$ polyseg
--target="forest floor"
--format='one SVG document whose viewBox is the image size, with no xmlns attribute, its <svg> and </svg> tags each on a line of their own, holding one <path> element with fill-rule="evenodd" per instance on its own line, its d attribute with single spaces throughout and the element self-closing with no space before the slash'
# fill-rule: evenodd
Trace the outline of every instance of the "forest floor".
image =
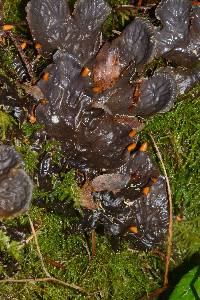
<svg viewBox="0 0 200 300">
<path fill-rule="evenodd" d="M 73 234 L 74 215 L 67 211 L 60 214 L 52 209 L 52 201 L 62 195 L 66 195 L 66 205 L 71 205 L 73 199 L 76 203 L 77 187 L 72 170 L 61 178 L 54 178 L 55 194 L 51 195 L 35 188 L 33 200 L 29 214 L 34 226 L 45 265 L 50 275 L 65 282 L 79 286 L 86 291 L 81 291 L 74 288 L 67 287 L 57 282 L 5 283 L 0 282 L 0 299 L 4 300 L 43 299 L 61 300 L 66 299 L 102 299 L 131 300 L 138 299 L 157 288 L 162 287 L 165 264 L 163 257 L 166 245 L 162 245 L 161 253 L 152 251 L 148 252 L 130 250 L 127 243 L 123 243 L 119 251 L 114 251 L 110 239 L 100 234 L 96 234 L 96 256 L 91 259 L 91 237 L 83 234 Z M 149 150 L 159 165 L 157 156 L 153 147 L 149 132 L 152 134 L 162 155 L 171 186 L 173 202 L 173 245 L 169 277 L 169 288 L 166 294 L 158 299 L 167 299 L 169 294 L 179 280 L 187 271 L 200 264 L 200 160 L 200 85 L 197 85 L 187 94 L 179 98 L 171 111 L 148 119 L 145 128 L 140 134 L 141 140 L 148 140 Z M 38 255 L 38 251 L 31 231 L 28 214 L 15 219 L 2 222 L 1 229 L 5 225 L 10 231 L 21 230 L 28 240 L 26 245 L 15 241 L 1 230 L 0 235 L 0 278 L 31 279 L 47 277 Z M 38 126 L 24 123 L 22 128 L 23 132 L 23 137 L 12 142 L 22 154 L 27 172 L 33 178 L 37 172 L 38 156 L 36 152 L 31 149 L 31 134 L 37 130 Z M 19 22 L 25 19 L 25 7 L 28 1 L 20 0 L 4 0 L 5 22 Z M 133 13 L 129 11 L 114 12 L 104 26 L 105 36 L 112 36 L 112 29 L 120 30 L 133 19 Z M 0 130 L 2 142 L 7 142 L 8 138 L 7 134 L 11 128 L 17 126 L 11 117 L 0 111 Z M 12 55 L 5 54 L 1 47 L 0 52 L 1 61 L 0 72 L 4 73 L 5 69 L 12 68 Z M 130 4 L 130 1 L 121 0 L 109 1 L 111 5 L 124 4 Z M 43 147 L 53 152 L 55 148 L 55 144 L 47 143 Z M 19 35 L 28 36 L 27 29 L 23 27 L 18 30 Z M 45 205 L 38 205 L 41 198 L 45 199 Z M 57 151 L 56 156 L 63 155 Z"/>
</svg>

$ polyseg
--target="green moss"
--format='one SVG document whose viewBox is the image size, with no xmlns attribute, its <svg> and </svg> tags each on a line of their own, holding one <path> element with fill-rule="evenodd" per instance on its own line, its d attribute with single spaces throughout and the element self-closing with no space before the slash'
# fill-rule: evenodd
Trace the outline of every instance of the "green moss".
<svg viewBox="0 0 200 300">
<path fill-rule="evenodd" d="M 3 253 L 4 256 L 8 255 L 12 257 L 17 260 L 19 260 L 21 256 L 22 252 L 21 254 L 19 250 L 18 251 L 19 243 L 20 242 L 15 241 L 11 241 L 10 237 L 7 236 L 6 233 L 1 230 L 0 231 L 0 252 Z M 4 258 L 5 260 L 5 257 Z"/>
<path fill-rule="evenodd" d="M 192 218 L 184 220 L 181 222 L 176 222 L 174 225 L 174 240 L 177 248 L 181 251 L 182 257 L 190 257 L 195 254 L 200 252 L 200 217 L 195 217 L 197 218 Z"/>
<path fill-rule="evenodd" d="M 17 124 L 13 117 L 9 114 L 5 112 L 0 110 L 0 137 L 2 141 L 5 141 L 6 140 L 6 136 L 7 132 L 13 128 L 13 126 Z"/>
<path fill-rule="evenodd" d="M 13 46 L 8 41 L 7 45 L 0 47 L 1 65 L 0 73 L 5 76 L 7 76 L 7 72 L 11 70 L 12 72 L 12 67 L 13 59 L 15 54 L 15 50 Z M 3 49 L 6 48 L 6 51 Z M 12 82 L 12 79 L 11 80 Z"/>
<path fill-rule="evenodd" d="M 55 199 L 59 199 L 60 201 L 69 200 L 67 201 L 74 200 L 76 201 L 75 206 L 76 206 L 80 207 L 79 200 L 79 193 L 80 195 L 79 189 L 75 180 L 75 175 L 74 171 L 69 171 L 71 172 L 63 173 L 59 174 L 59 176 L 56 176 L 56 175 L 52 177 L 52 190 L 50 197 L 54 198 Z"/>
<path fill-rule="evenodd" d="M 47 213 L 42 209 L 34 207 L 30 212 L 32 220 L 40 223 L 40 229 L 38 232 L 38 239 L 46 265 L 51 275 L 62 280 L 82 286 L 87 291 L 88 296 L 82 295 L 71 289 L 67 289 L 60 286 L 55 286 L 48 283 L 27 284 L 19 293 L 17 285 L 8 286 L 1 285 L 1 293 L 5 292 L 10 296 L 15 293 L 15 299 L 26 299 L 27 294 L 34 299 L 68 299 L 135 299 L 143 293 L 159 286 L 160 282 L 159 273 L 160 271 L 156 268 L 157 264 L 157 259 L 153 256 L 142 253 L 128 251 L 126 244 L 120 253 L 114 253 L 107 238 L 97 235 L 97 255 L 90 261 L 86 247 L 87 243 L 84 236 L 78 235 L 67 235 L 67 232 L 62 230 L 65 228 L 65 220 L 56 215 Z M 23 278 L 40 277 L 44 276 L 34 243 L 32 240 L 24 249 L 24 256 L 20 265 L 21 269 L 17 277 Z M 53 266 L 51 262 L 58 262 L 62 264 L 62 268 Z M 27 216 L 22 217 L 27 221 Z"/>
<path fill-rule="evenodd" d="M 0 48 L 1 66 L 0 72 L 2 76 L 3 75 L 6 76 L 7 71 L 10 67 L 12 64 L 13 60 L 13 56 L 11 52 L 12 51 L 7 51 L 5 52 L 3 48 Z"/>
<path fill-rule="evenodd" d="M 5 23 L 15 23 L 20 22 L 20 21 L 25 19 L 26 14 L 25 11 L 25 7 L 28 2 L 28 0 L 16 0 L 12 1 L 8 0 L 4 0 L 4 19 Z"/>
<path fill-rule="evenodd" d="M 25 168 L 27 172 L 31 175 L 33 175 L 36 171 L 38 167 L 38 159 L 39 155 L 37 151 L 32 150 L 29 144 L 24 144 L 23 141 L 21 142 L 18 141 L 18 143 L 16 146 L 16 150 L 23 155 L 22 156 L 22 157 L 25 164 Z"/>
<path fill-rule="evenodd" d="M 116 37 L 130 21 L 133 17 L 134 16 L 132 12 L 130 11 L 113 11 L 108 17 L 104 23 L 102 29 L 103 35 L 106 39 L 110 39 Z M 112 8 L 114 8 L 118 5 L 122 4 L 122 1 L 118 0 L 120 1 L 109 1 L 109 5 L 110 4 Z M 128 4 L 129 1 L 126 1 L 126 4 Z"/>
<path fill-rule="evenodd" d="M 22 131 L 24 135 L 24 138 L 28 139 L 32 137 L 34 133 L 35 133 L 44 126 L 40 125 L 42 124 L 36 124 L 38 123 L 33 124 L 27 123 L 27 122 L 23 124 L 22 125 Z"/>
</svg>

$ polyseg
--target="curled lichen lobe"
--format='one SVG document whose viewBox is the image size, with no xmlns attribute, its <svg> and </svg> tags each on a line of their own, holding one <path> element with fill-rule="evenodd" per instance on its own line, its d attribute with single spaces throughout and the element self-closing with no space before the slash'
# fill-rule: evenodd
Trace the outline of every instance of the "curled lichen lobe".
<svg viewBox="0 0 200 300">
<path fill-rule="evenodd" d="M 1 145 L 0 148 L 0 218 L 13 217 L 26 211 L 29 207 L 32 195 L 32 184 L 30 178 L 22 168 L 22 161 L 20 156 L 11 146 Z"/>
</svg>

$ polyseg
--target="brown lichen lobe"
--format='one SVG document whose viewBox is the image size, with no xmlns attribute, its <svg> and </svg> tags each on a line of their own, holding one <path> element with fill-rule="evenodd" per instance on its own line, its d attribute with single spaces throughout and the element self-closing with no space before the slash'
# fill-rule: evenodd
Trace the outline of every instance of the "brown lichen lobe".
<svg viewBox="0 0 200 300">
<path fill-rule="evenodd" d="M 69 53 L 76 56 L 77 59 L 83 66 L 95 55 L 99 48 L 100 44 L 100 32 L 101 26 L 109 14 L 111 10 L 108 4 L 103 0 L 97 0 L 77 1 L 73 13 L 70 12 L 67 1 L 61 0 L 57 1 L 51 0 L 41 1 L 39 0 L 29 1 L 27 8 L 27 18 L 33 38 L 43 46 L 39 49 L 41 53 L 48 56 L 53 50 L 59 49 L 63 50 L 64 48 Z M 87 56 L 85 54 L 87 49 Z"/>
<path fill-rule="evenodd" d="M 94 85 L 95 87 L 99 87 L 99 92 L 102 92 L 114 86 L 115 83 L 119 77 L 121 72 L 121 70 L 118 51 L 115 49 L 109 48 L 109 44 L 104 44 L 104 45 L 101 50 L 97 55 L 95 64 L 93 68 L 93 79 Z"/>
</svg>

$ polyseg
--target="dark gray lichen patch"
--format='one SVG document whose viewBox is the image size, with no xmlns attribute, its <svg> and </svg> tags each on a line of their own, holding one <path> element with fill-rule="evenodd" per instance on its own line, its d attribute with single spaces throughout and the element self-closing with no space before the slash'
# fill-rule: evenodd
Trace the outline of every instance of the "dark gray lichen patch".
<svg viewBox="0 0 200 300">
<path fill-rule="evenodd" d="M 194 9 L 184 1 L 178 1 L 173 12 L 167 11 L 169 18 L 164 15 L 165 5 L 163 0 L 157 10 L 157 14 L 163 24 L 163 28 L 155 28 L 144 19 L 136 18 L 127 26 L 120 36 L 112 41 L 100 44 L 101 25 L 110 12 L 108 4 L 102 0 L 77 2 L 73 14 L 69 9 L 65 1 L 54 3 L 50 0 L 42 1 L 32 1 L 28 4 L 27 13 L 27 18 L 34 40 L 42 44 L 41 53 L 50 55 L 54 50 L 53 61 L 45 70 L 48 80 L 40 79 L 36 86 L 46 102 L 39 101 L 35 107 L 36 119 L 45 126 L 40 138 L 58 139 L 65 154 L 65 160 L 70 166 L 85 172 L 86 179 L 95 181 L 96 177 L 116 174 L 115 180 L 108 190 L 98 191 L 100 199 L 104 193 L 109 196 L 111 206 L 118 198 L 127 203 L 135 201 L 151 194 L 154 189 L 158 190 L 157 198 L 162 194 L 158 188 L 162 186 L 163 192 L 166 196 L 166 190 L 157 169 L 152 162 L 150 157 L 144 153 L 138 142 L 138 136 L 130 136 L 133 127 L 137 132 L 142 127 L 136 116 L 147 116 L 168 110 L 172 107 L 177 95 L 188 88 L 199 79 L 199 67 L 195 65 L 195 75 L 189 70 L 184 69 L 166 68 L 159 70 L 149 78 L 144 78 L 144 66 L 156 55 L 161 55 L 167 58 L 165 51 L 166 45 L 171 47 L 168 52 L 175 48 L 184 37 L 190 35 L 190 41 L 185 45 L 186 49 L 191 41 L 198 44 L 198 37 L 193 29 L 198 27 L 198 21 L 195 16 Z M 135 219 L 130 215 L 138 207 L 135 203 L 129 215 L 130 223 L 125 217 L 126 207 L 124 211 L 124 224 L 114 222 L 117 211 L 113 211 L 112 222 L 105 226 L 105 232 L 111 232 L 125 236 L 129 230 L 128 224 L 137 228 L 138 232 L 142 232 L 143 220 L 135 226 Z M 140 236 L 141 244 L 145 247 L 153 247 L 165 235 L 167 223 L 164 218 L 163 223 L 158 221 L 158 227 L 149 232 L 149 240 L 143 231 L 144 240 Z M 102 216 L 101 205 L 104 200 L 96 200 L 96 191 L 91 191 L 90 196 L 97 204 L 97 209 L 89 211 L 90 218 L 95 218 L 95 222 L 86 226 L 88 230 L 97 225 Z M 161 205 L 168 216 L 167 203 L 167 198 L 163 196 L 164 205 L 161 200 L 153 214 L 159 220 L 158 210 Z M 180 35 L 179 40 L 172 30 L 174 24 L 180 25 Z M 120 176 L 128 176 L 123 186 L 117 186 Z M 154 217 L 147 208 L 150 219 Z M 190 23 L 190 12 L 193 17 Z M 169 7 L 173 1 L 168 1 Z M 157 237 L 153 237 L 153 230 Z M 106 225 L 106 216 L 103 221 Z M 171 52 L 174 59 L 176 55 Z"/>
<path fill-rule="evenodd" d="M 154 247 L 164 239 L 167 231 L 168 221 L 168 208 L 167 199 L 166 182 L 163 176 L 159 176 L 156 183 L 151 182 L 151 177 L 147 178 L 141 178 L 142 184 L 137 181 L 137 185 L 134 179 L 130 179 L 122 188 L 122 182 L 118 182 L 118 190 L 115 185 L 115 190 L 110 191 L 109 189 L 96 192 L 94 192 L 93 196 L 98 207 L 92 213 L 88 211 L 83 221 L 82 229 L 88 230 L 97 228 L 101 225 L 103 225 L 105 234 L 118 237 L 122 236 L 129 241 L 135 247 L 142 249 Z M 147 181 L 151 191 L 146 196 L 142 191 L 142 187 L 146 186 L 146 182 L 143 181 Z"/>
<path fill-rule="evenodd" d="M 157 55 L 161 55 L 168 59 L 175 61 L 179 65 L 185 66 L 186 68 L 197 67 L 199 63 L 200 59 L 199 45 L 200 43 L 199 33 L 200 27 L 200 7 L 196 6 L 192 7 L 191 2 L 189 1 L 176 1 L 168 0 L 160 3 L 156 10 L 157 15 L 161 20 L 163 26 L 161 30 L 156 33 L 156 51 Z"/>
<path fill-rule="evenodd" d="M 168 110 L 172 107 L 177 95 L 182 92 L 183 86 L 185 90 L 199 79 L 198 67 L 195 75 L 190 76 L 190 71 L 183 69 L 166 69 L 158 70 L 152 77 L 145 79 L 139 74 L 140 90 L 138 86 L 138 73 L 142 74 L 145 63 L 150 61 L 155 54 L 164 56 L 182 42 L 188 35 L 192 35 L 194 26 L 190 24 L 190 13 L 194 13 L 187 1 L 178 1 L 173 9 L 169 9 L 174 1 L 168 1 L 169 7 L 165 10 L 166 3 L 161 2 L 155 13 L 161 20 L 163 28 L 155 28 L 143 19 L 135 18 L 119 37 L 102 45 L 98 45 L 98 35 L 93 35 L 93 43 L 90 45 L 91 30 L 90 26 L 82 25 L 88 37 L 80 43 L 81 32 L 77 33 L 76 28 L 77 24 L 83 22 L 90 24 L 90 20 L 95 14 L 96 18 L 94 29 L 100 31 L 100 27 L 106 14 L 110 11 L 106 3 L 100 0 L 91 7 L 92 14 L 86 1 L 77 2 L 74 12 L 71 16 L 69 10 L 61 0 L 58 7 L 62 7 L 69 26 L 60 28 L 59 22 L 64 23 L 64 17 L 58 18 L 61 10 L 50 8 L 50 15 L 44 13 L 45 9 L 38 11 L 38 3 L 31 2 L 28 7 L 28 21 L 34 37 L 38 26 L 38 20 L 44 18 L 45 22 L 51 24 L 50 20 L 55 20 L 57 34 L 56 39 L 47 41 L 46 37 L 51 33 L 51 27 L 46 27 L 42 34 L 43 51 L 58 49 L 53 58 L 54 62 L 45 71 L 49 73 L 49 81 L 40 80 L 38 85 L 48 102 L 46 106 L 37 105 L 36 112 L 39 121 L 45 125 L 46 132 L 50 137 L 59 139 L 68 156 L 68 160 L 71 165 L 86 171 L 90 179 L 96 180 L 94 176 L 101 174 L 123 174 L 131 178 L 128 183 L 113 192 L 109 190 L 99 191 L 99 201 L 102 205 L 104 199 L 101 193 L 106 195 L 110 202 L 108 206 L 115 202 L 121 205 L 119 201 L 133 201 L 140 198 L 145 188 L 151 189 L 153 177 L 160 178 L 149 158 L 140 152 L 136 153 L 132 152 L 137 145 L 138 140 L 129 136 L 136 115 L 147 116 Z M 113 220 L 116 216 L 113 211 L 112 221 L 105 229 L 106 232 L 112 232 L 112 226 L 116 227 L 113 231 L 113 235 L 125 235 L 128 229 L 128 222 L 116 224 Z M 92 221 L 87 227 L 94 227 L 99 221 L 106 224 L 106 216 L 102 217 L 101 208 L 90 212 Z M 165 218 L 160 228 L 155 229 L 159 237 L 164 236 L 158 232 L 166 231 L 167 223 Z M 159 190 L 159 184 L 163 187 L 163 179 L 159 179 L 153 186 Z M 154 239 L 149 232 L 149 247 L 152 247 Z M 88 57 L 82 58 L 83 51 L 88 48 Z M 174 25 L 178 26 L 178 39 L 174 31 Z M 42 7 L 49 6 L 51 2 L 47 1 L 42 3 Z M 95 41 L 96 36 L 96 47 L 91 48 Z M 33 19 L 37 10 L 37 20 Z M 193 22 L 198 26 L 194 15 Z M 195 42 L 199 39 L 194 33 Z M 144 247 L 146 237 L 145 236 L 142 243 Z M 167 197 L 163 197 L 163 201 L 167 202 Z M 164 207 L 167 215 L 167 203 Z M 76 49 L 72 48 L 71 44 L 76 45 Z M 155 244 L 160 239 L 155 237 Z M 159 214 L 155 213 L 157 220 Z M 142 221 L 139 225 L 141 231 Z M 74 28 L 73 22 L 77 22 Z M 96 9 L 99 5 L 98 14 Z M 129 216 L 133 223 L 134 219 Z M 76 37 L 77 42 L 73 43 Z M 158 192 L 158 197 L 162 193 Z"/>
<path fill-rule="evenodd" d="M 11 147 L 4 145 L 0 145 L 0 218 L 12 217 L 22 213 L 26 211 L 29 207 L 32 195 L 32 185 L 31 181 L 29 177 L 21 167 L 22 162 L 20 157 L 18 153 Z"/>
</svg>

